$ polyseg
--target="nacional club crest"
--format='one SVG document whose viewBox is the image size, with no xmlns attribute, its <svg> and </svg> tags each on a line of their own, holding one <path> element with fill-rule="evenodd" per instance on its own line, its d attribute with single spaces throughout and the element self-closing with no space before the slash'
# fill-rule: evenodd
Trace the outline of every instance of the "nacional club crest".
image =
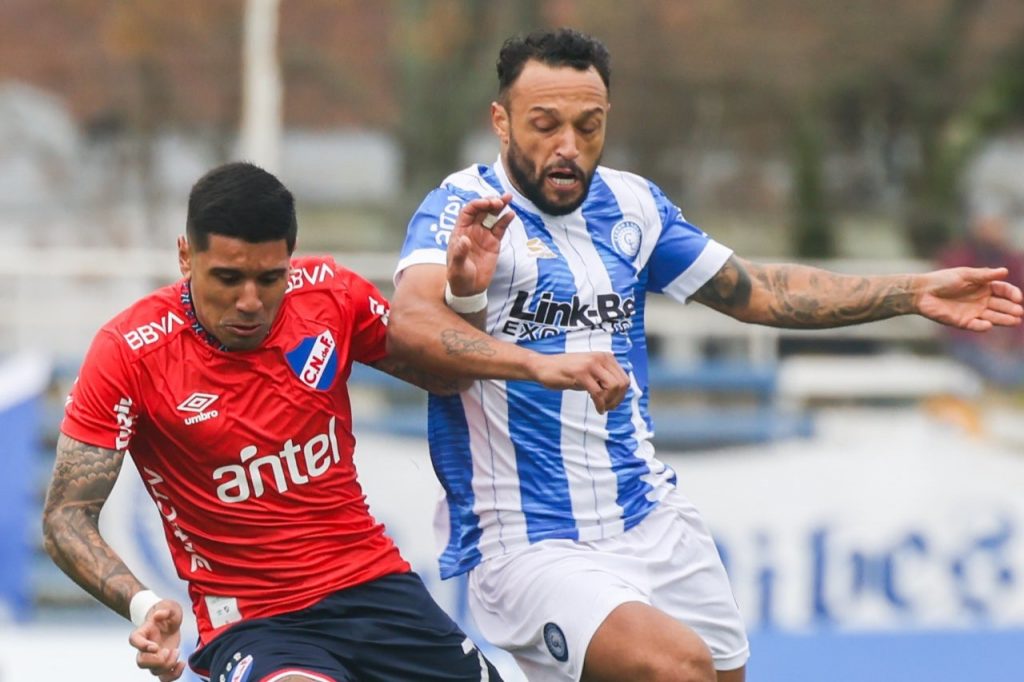
<svg viewBox="0 0 1024 682">
<path fill-rule="evenodd" d="M 287 361 L 302 383 L 317 390 L 327 390 L 333 382 L 337 371 L 337 361 L 336 344 L 332 334 L 329 330 L 325 330 L 316 337 L 308 337 L 304 339 L 293 349 L 286 354 Z"/>
<path fill-rule="evenodd" d="M 241 659 L 240 653 L 236 652 L 233 656 L 233 659 L 226 665 L 226 671 L 231 673 L 230 682 L 245 682 L 249 679 L 253 662 L 253 656 L 250 654 Z M 225 675 L 221 675 L 222 680 Z"/>
<path fill-rule="evenodd" d="M 633 259 L 638 253 L 640 249 L 642 238 L 642 231 L 640 225 L 633 221 L 629 220 L 624 220 L 619 222 L 612 228 L 611 235 L 612 243 L 617 251 L 628 258 Z"/>
</svg>

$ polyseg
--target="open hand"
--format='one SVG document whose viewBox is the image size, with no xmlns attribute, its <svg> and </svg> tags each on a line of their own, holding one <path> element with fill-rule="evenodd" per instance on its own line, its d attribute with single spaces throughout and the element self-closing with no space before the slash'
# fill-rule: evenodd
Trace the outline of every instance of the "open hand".
<svg viewBox="0 0 1024 682">
<path fill-rule="evenodd" d="M 1014 326 L 1021 323 L 1024 310 L 1021 305 L 1022 293 L 1019 288 L 1004 280 L 1009 271 L 1005 268 L 982 268 L 956 267 L 924 274 L 924 286 L 916 301 L 919 314 L 944 324 L 978 332 L 988 331 L 994 326 Z"/>
<path fill-rule="evenodd" d="M 447 279 L 453 294 L 457 296 L 470 296 L 484 291 L 490 283 L 495 270 L 502 238 L 508 226 L 515 217 L 514 211 L 506 208 L 511 200 L 510 193 L 499 197 L 483 197 L 467 202 L 458 216 L 450 237 L 447 250 Z M 492 225 L 493 216 L 500 215 Z"/>
</svg>

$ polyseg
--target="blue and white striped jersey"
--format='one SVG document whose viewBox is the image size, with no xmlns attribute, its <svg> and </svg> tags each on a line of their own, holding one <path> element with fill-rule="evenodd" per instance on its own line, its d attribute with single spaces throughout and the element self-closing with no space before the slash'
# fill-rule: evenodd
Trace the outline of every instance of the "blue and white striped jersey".
<svg viewBox="0 0 1024 682">
<path fill-rule="evenodd" d="M 411 220 L 395 276 L 416 263 L 445 264 L 448 239 L 464 202 L 478 197 L 512 192 L 515 215 L 502 243 L 496 273 L 488 290 L 487 330 L 493 337 L 548 354 L 594 351 L 612 352 L 631 379 L 631 389 L 619 407 L 601 416 L 585 391 L 553 391 L 528 381 L 481 380 L 457 397 L 429 397 L 429 444 L 433 465 L 446 494 L 436 520 L 443 542 L 440 559 L 442 577 L 452 577 L 488 558 L 549 537 L 589 540 L 613 536 L 639 523 L 675 484 L 675 472 L 655 458 L 651 440 L 653 426 L 648 413 L 647 362 L 644 319 L 645 293 L 656 292 L 684 301 L 720 269 L 732 252 L 692 225 L 653 183 L 636 175 L 599 166 L 585 201 L 579 209 L 566 216 L 545 215 L 514 189 L 500 160 L 492 166 L 476 165 L 449 176 L 440 187 L 429 194 Z"/>
</svg>

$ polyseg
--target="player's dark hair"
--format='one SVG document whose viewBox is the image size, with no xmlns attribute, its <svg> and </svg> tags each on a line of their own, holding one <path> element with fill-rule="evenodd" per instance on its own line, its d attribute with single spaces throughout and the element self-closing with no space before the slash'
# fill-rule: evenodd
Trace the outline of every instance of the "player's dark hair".
<svg viewBox="0 0 1024 682">
<path fill-rule="evenodd" d="M 508 90 L 518 78 L 527 62 L 532 59 L 549 66 L 568 66 L 583 72 L 593 66 L 606 86 L 610 91 L 610 54 L 601 41 L 570 28 L 536 30 L 526 35 L 516 35 L 507 39 L 500 50 L 497 62 L 497 71 L 499 84 L 498 97 L 503 101 Z"/>
<path fill-rule="evenodd" d="M 189 198 L 186 225 L 186 232 L 189 243 L 198 251 L 205 251 L 209 246 L 209 235 L 214 234 L 240 239 L 252 244 L 285 239 L 289 255 L 294 251 L 297 233 L 297 221 L 293 196 L 289 191 L 274 175 L 249 162 L 232 162 L 214 168 L 201 177 L 192 187 Z"/>
</svg>

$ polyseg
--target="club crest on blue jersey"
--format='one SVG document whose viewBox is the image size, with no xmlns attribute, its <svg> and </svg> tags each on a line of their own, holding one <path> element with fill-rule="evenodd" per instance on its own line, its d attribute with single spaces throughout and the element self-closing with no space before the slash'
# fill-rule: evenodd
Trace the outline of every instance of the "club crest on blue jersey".
<svg viewBox="0 0 1024 682">
<path fill-rule="evenodd" d="M 543 629 L 543 635 L 546 646 L 553 657 L 559 661 L 564 662 L 568 660 L 568 651 L 566 639 L 563 632 L 559 626 L 552 622 L 547 622 Z"/>
<path fill-rule="evenodd" d="M 640 249 L 642 238 L 642 233 L 640 225 L 635 222 L 628 220 L 623 220 L 614 225 L 611 231 L 611 236 L 612 242 L 616 250 L 623 255 L 631 259 L 637 255 Z"/>
<path fill-rule="evenodd" d="M 326 390 L 331 386 L 337 371 L 337 357 L 335 340 L 329 330 L 325 330 L 316 337 L 308 337 L 304 339 L 293 349 L 286 354 L 289 365 L 297 375 L 300 381 L 310 387 L 319 390 Z"/>
</svg>

